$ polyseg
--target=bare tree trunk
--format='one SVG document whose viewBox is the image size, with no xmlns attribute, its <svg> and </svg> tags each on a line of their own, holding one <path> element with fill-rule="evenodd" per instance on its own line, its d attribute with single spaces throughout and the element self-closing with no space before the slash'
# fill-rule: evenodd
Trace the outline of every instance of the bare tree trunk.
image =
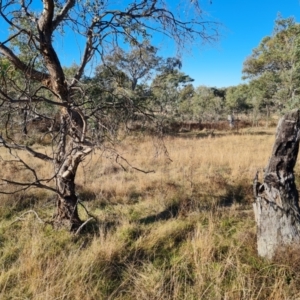
<svg viewBox="0 0 300 300">
<path fill-rule="evenodd" d="M 78 208 L 77 204 L 78 200 L 76 194 L 71 194 L 73 195 L 58 196 L 57 201 L 57 213 L 55 217 L 55 223 L 57 227 L 64 226 L 68 227 L 71 231 L 76 231 L 80 226 L 83 223 L 80 218 L 78 214 Z"/>
<path fill-rule="evenodd" d="M 78 199 L 75 190 L 75 178 L 78 166 L 82 160 L 92 149 L 88 147 L 83 147 L 77 144 L 65 157 L 62 163 L 56 166 L 57 171 L 57 175 L 56 179 L 57 189 L 59 193 L 57 199 L 57 209 L 56 220 L 55 220 L 58 225 L 65 225 L 69 226 L 70 230 L 73 231 L 77 230 L 82 223 L 79 217 L 77 207 L 78 203 Z"/>
<path fill-rule="evenodd" d="M 300 241 L 300 214 L 298 200 L 298 193 L 294 179 L 294 167 L 296 163 L 299 148 L 300 130 L 300 110 L 293 110 L 280 119 L 277 129 L 276 138 L 273 148 L 272 155 L 266 168 L 265 171 L 263 184 L 258 183 L 258 173 L 254 181 L 254 194 L 256 199 L 253 205 L 257 227 L 257 239 L 258 255 L 271 259 L 274 255 L 277 249 Z"/>
<path fill-rule="evenodd" d="M 83 134 L 83 124 L 78 125 L 78 119 L 75 126 L 69 125 L 76 122 L 74 111 L 73 114 L 62 112 L 61 120 L 60 139 L 54 161 L 56 177 L 56 182 L 58 194 L 57 201 L 57 206 L 56 223 L 59 225 L 68 225 L 71 231 L 76 231 L 82 223 L 78 214 L 78 199 L 75 190 L 75 179 L 78 167 L 85 156 L 89 154 L 92 150 L 84 141 L 81 141 Z"/>
<path fill-rule="evenodd" d="M 269 127 L 270 113 L 269 105 L 267 103 L 266 108 L 266 120 L 267 118 L 266 123 L 266 128 L 268 128 Z"/>
<path fill-rule="evenodd" d="M 58 166 L 58 172 L 56 181 L 59 194 L 57 198 L 57 207 L 56 222 L 59 226 L 64 225 L 70 228 L 71 231 L 75 231 L 83 223 L 80 219 L 78 214 L 78 210 L 77 206 L 78 202 L 77 196 L 75 192 L 75 177 L 80 160 L 75 161 L 70 153 L 69 157 L 65 157 L 63 164 Z"/>
</svg>

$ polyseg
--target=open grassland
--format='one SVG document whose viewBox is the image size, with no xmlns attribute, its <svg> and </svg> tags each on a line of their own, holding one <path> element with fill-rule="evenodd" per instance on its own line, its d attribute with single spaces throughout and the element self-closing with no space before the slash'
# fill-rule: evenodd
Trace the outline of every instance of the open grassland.
<svg viewBox="0 0 300 300">
<path fill-rule="evenodd" d="M 83 205 L 79 207 L 82 219 L 89 219 L 85 207 L 97 220 L 88 223 L 80 235 L 73 235 L 64 230 L 54 230 L 51 225 L 42 221 L 50 220 L 54 210 L 54 195 L 41 190 L 32 190 L 16 195 L 0 195 L 0 299 L 145 299 L 300 299 L 300 256 L 297 251 L 282 253 L 272 263 L 258 257 L 256 253 L 255 223 L 252 208 L 252 180 L 258 168 L 261 172 L 271 153 L 275 128 L 243 129 L 239 134 L 215 132 L 213 137 L 204 137 L 200 134 L 165 137 L 164 142 L 156 138 L 137 134 L 129 137 L 116 147 L 119 157 L 113 151 L 98 151 L 84 161 L 77 178 L 78 193 Z M 31 174 L 22 171 L 17 166 L 1 161 L 0 177 L 28 181 Z M 30 159 L 27 164 L 37 168 L 41 176 L 51 177 L 51 166 Z M 147 171 L 155 171 L 148 173 L 138 172 L 134 167 Z M 300 170 L 297 164 L 296 174 L 298 182 Z M 2 158 L 8 158 L 7 153 L 2 152 Z M 22 153 L 24 161 L 28 157 Z M 33 211 L 42 219 L 38 219 Z"/>
</svg>

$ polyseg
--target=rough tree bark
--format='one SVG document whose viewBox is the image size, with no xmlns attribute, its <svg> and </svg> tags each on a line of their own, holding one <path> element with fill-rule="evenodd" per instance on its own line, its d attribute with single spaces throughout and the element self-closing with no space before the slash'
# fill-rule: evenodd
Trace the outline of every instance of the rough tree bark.
<svg viewBox="0 0 300 300">
<path fill-rule="evenodd" d="M 57 207 L 56 222 L 58 225 L 63 224 L 69 226 L 71 231 L 76 231 L 82 223 L 79 217 L 77 208 L 78 200 L 75 190 L 75 178 L 78 166 L 85 156 L 91 152 L 92 148 L 87 145 L 87 142 L 82 141 L 84 124 L 82 124 L 75 127 L 69 124 L 76 119 L 76 114 L 70 112 L 67 114 L 62 113 L 61 120 L 60 139 L 54 159 L 54 163 L 56 176 L 56 183 L 58 195 L 57 198 Z M 69 133 L 71 128 L 72 134 Z"/>
<path fill-rule="evenodd" d="M 79 108 L 75 109 L 73 106 L 72 95 L 72 90 L 66 81 L 63 69 L 56 53 L 52 45 L 53 31 L 57 22 L 54 18 L 54 14 L 55 6 L 53 0 L 43 0 L 44 9 L 37 23 L 40 45 L 40 52 L 44 58 L 44 62 L 50 75 L 50 82 L 46 83 L 53 92 L 57 95 L 57 100 L 63 104 L 61 111 L 60 139 L 54 159 L 54 165 L 56 174 L 56 182 L 58 195 L 57 198 L 57 209 L 56 220 L 58 224 L 65 223 L 70 226 L 71 231 L 77 230 L 82 223 L 79 217 L 77 206 L 78 202 L 75 192 L 75 178 L 78 166 L 84 157 L 91 152 L 91 148 L 84 145 L 86 129 L 86 122 L 84 117 Z M 69 2 L 70 9 L 76 2 Z M 88 52 L 93 51 L 89 49 Z"/>
<path fill-rule="evenodd" d="M 265 170 L 264 181 L 261 185 L 258 181 L 258 172 L 254 180 L 254 191 L 255 201 L 253 205 L 257 227 L 257 242 L 258 254 L 269 259 L 273 259 L 276 250 L 300 241 L 300 213 L 298 201 L 299 200 L 298 193 L 295 183 L 294 170 L 298 155 L 300 134 L 300 110 L 293 110 L 280 119 L 277 129 L 276 138 L 268 165 Z"/>
<path fill-rule="evenodd" d="M 69 84 L 66 80 L 63 68 L 56 52 L 53 46 L 53 38 L 55 29 L 62 23 L 69 12 L 75 5 L 77 1 L 71 0 L 67 0 L 60 13 L 55 14 L 55 1 L 51 0 L 43 0 L 43 9 L 38 18 L 29 12 L 29 7 L 32 2 L 26 3 L 21 1 L 25 15 L 33 21 L 36 27 L 36 31 L 25 31 L 28 29 L 20 29 L 17 22 L 10 21 L 5 15 L 3 6 L 0 4 L 0 13 L 12 28 L 19 32 L 13 36 L 16 37 L 22 33 L 30 34 L 28 45 L 35 39 L 34 46 L 42 58 L 43 64 L 47 71 L 43 73 L 34 69 L 23 63 L 16 54 L 2 43 L 0 43 L 0 54 L 4 55 L 7 59 L 29 79 L 38 81 L 42 87 L 52 93 L 55 100 L 50 100 L 51 105 L 60 106 L 60 130 L 58 134 L 59 141 L 52 158 L 27 147 L 17 146 L 14 144 L 8 144 L 0 135 L 0 143 L 10 149 L 25 149 L 36 157 L 53 163 L 55 170 L 55 174 L 56 188 L 47 187 L 37 177 L 35 171 L 31 171 L 36 180 L 31 183 L 23 183 L 10 181 L 3 179 L 5 182 L 19 186 L 33 186 L 41 188 L 47 188 L 56 192 L 57 196 L 57 211 L 55 220 L 57 224 L 61 224 L 68 225 L 71 231 L 76 231 L 82 223 L 79 217 L 77 207 L 78 202 L 75 190 L 75 179 L 78 166 L 85 156 L 93 150 L 85 138 L 87 123 L 85 117 L 75 103 L 72 97 L 74 96 L 74 87 L 79 79 L 82 75 L 85 66 L 92 56 L 94 50 L 91 46 L 92 40 L 92 35 L 87 33 L 86 42 L 86 46 L 81 65 L 75 76 L 73 81 Z M 10 99 L 10 96 L 1 94 L 5 100 Z M 27 97 L 30 103 L 34 98 L 32 95 Z"/>
</svg>

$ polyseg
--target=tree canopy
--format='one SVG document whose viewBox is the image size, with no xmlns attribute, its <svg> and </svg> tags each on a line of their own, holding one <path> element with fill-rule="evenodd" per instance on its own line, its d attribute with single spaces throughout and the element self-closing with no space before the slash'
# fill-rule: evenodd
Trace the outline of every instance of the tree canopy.
<svg viewBox="0 0 300 300">
<path fill-rule="evenodd" d="M 264 37 L 258 47 L 253 50 L 251 56 L 246 59 L 243 69 L 244 77 L 256 83 L 256 87 L 260 86 L 261 93 L 264 100 L 272 99 L 277 108 L 284 109 L 291 109 L 299 104 L 299 81 L 300 41 L 300 24 L 296 23 L 294 18 L 290 18 L 284 19 L 279 16 L 276 20 L 274 29 L 271 36 Z"/>
<path fill-rule="evenodd" d="M 165 1 L 147 0 L 131 1 L 119 4 L 109 0 L 78 1 L 74 0 L 14 0 L 0 2 L 0 15 L 9 29 L 7 36 L 2 36 L 0 43 L 0 63 L 1 73 L 0 102 L 2 122 L 2 133 L 0 137 L 0 145 L 6 148 L 14 159 L 9 161 L 17 167 L 27 171 L 26 181 L 16 178 L 2 178 L 6 189 L 1 193 L 13 193 L 35 187 L 49 190 L 57 195 L 57 213 L 55 219 L 57 224 L 68 224 L 71 230 L 77 230 L 82 224 L 77 211 L 78 199 L 76 192 L 75 178 L 78 166 L 89 153 L 111 136 L 112 131 L 116 131 L 121 121 L 126 122 L 128 116 L 139 109 L 135 104 L 134 97 L 124 85 L 112 83 L 106 64 L 95 74 L 103 80 L 98 84 L 85 76 L 86 69 L 92 69 L 93 74 L 96 61 L 104 62 L 108 55 L 119 57 L 114 66 L 121 81 L 131 80 L 131 90 L 135 90 L 137 81 L 145 76 L 148 71 L 156 65 L 150 58 L 155 58 L 155 48 L 147 43 L 154 34 L 163 35 L 168 39 L 174 40 L 179 50 L 191 43 L 213 42 L 218 37 L 217 24 L 205 19 L 198 1 L 181 1 L 176 6 Z M 51 152 L 47 154 L 45 150 L 40 150 L 30 144 L 27 137 L 30 133 L 28 124 L 39 118 L 47 121 L 46 132 L 51 138 Z M 80 60 L 70 68 L 65 68 L 63 55 L 56 48 L 58 39 L 74 45 L 74 50 L 80 54 Z M 53 168 L 53 177 L 43 179 L 30 164 L 19 156 L 19 151 L 24 151 Z M 93 128 L 101 132 L 100 144 L 93 139 L 90 132 Z M 123 51 L 130 49 L 133 50 L 127 54 Z M 76 48 L 79 40 L 82 47 Z M 20 132 L 26 136 L 20 139 Z M 181 5 L 185 5 L 185 9 L 181 9 Z"/>
</svg>

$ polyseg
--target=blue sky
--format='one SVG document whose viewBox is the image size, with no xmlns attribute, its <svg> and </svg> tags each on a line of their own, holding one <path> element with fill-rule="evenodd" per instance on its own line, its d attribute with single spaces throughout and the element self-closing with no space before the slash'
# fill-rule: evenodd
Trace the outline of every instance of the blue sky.
<svg viewBox="0 0 300 300">
<path fill-rule="evenodd" d="M 219 42 L 199 48 L 194 47 L 191 51 L 183 55 L 182 61 L 183 65 L 182 71 L 189 75 L 195 80 L 193 85 L 197 86 L 202 85 L 218 87 L 226 87 L 236 85 L 243 82 L 241 78 L 242 72 L 243 61 L 250 55 L 253 48 L 257 47 L 263 37 L 272 33 L 276 17 L 280 12 L 283 18 L 294 16 L 298 23 L 300 20 L 300 0 L 210 0 L 200 0 L 203 10 L 207 13 L 210 20 L 216 21 L 221 23 L 220 31 L 221 35 Z M 69 65 L 73 62 L 79 63 L 79 53 L 78 49 L 81 48 L 81 41 L 78 37 L 70 43 L 66 36 L 54 42 L 64 65 Z M 168 57 L 177 55 L 172 43 L 168 42 L 159 53 L 159 55 Z M 0 40 L 7 35 L 7 29 L 0 17 Z M 167 0 L 171 8 L 179 2 L 189 3 L 189 0 L 178 0 L 180 1 Z M 125 5 L 132 0 L 115 0 L 115 3 Z M 34 1 L 35 5 L 40 1 Z"/>
<path fill-rule="evenodd" d="M 221 31 L 223 36 L 217 44 L 199 49 L 194 49 L 192 55 L 184 55 L 183 60 L 183 71 L 195 79 L 194 86 L 205 85 L 219 87 L 226 87 L 243 83 L 242 78 L 242 69 L 243 61 L 250 55 L 253 48 L 257 47 L 264 36 L 271 34 L 274 26 L 274 22 L 279 12 L 284 19 L 293 15 L 298 23 L 300 20 L 300 0 L 213 0 L 211 5 L 208 0 L 202 0 L 205 10 L 217 21 L 221 22 L 224 26 Z"/>
<path fill-rule="evenodd" d="M 200 47 L 195 47 L 189 52 L 184 54 L 182 58 L 183 65 L 182 71 L 191 76 L 194 80 L 194 86 L 203 85 L 217 87 L 227 87 L 243 83 L 242 76 L 242 71 L 243 61 L 250 55 L 253 48 L 257 47 L 264 36 L 271 34 L 274 26 L 274 22 L 279 12 L 284 19 L 293 15 L 298 23 L 300 20 L 300 0 L 211 0 L 200 0 L 200 4 L 210 20 L 216 21 L 221 23 L 220 30 L 221 37 L 217 43 Z M 170 41 L 166 41 L 167 45 L 163 45 L 159 55 L 168 57 L 177 55 L 175 47 Z M 64 49 L 63 53 L 66 61 L 70 61 L 72 56 L 70 50 Z M 171 7 L 181 1 L 166 0 Z M 126 4 L 132 0 L 123 0 L 118 3 Z M 60 42 L 65 46 L 68 44 L 64 41 Z"/>
</svg>

